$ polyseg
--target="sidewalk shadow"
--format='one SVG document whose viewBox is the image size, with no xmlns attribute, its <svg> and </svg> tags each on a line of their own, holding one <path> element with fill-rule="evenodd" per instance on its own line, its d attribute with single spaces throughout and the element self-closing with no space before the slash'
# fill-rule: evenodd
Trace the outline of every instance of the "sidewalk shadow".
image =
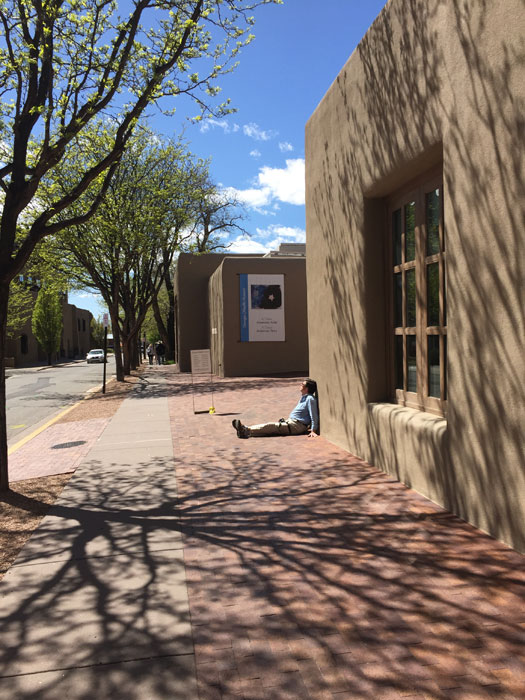
<svg viewBox="0 0 525 700">
<path fill-rule="evenodd" d="M 349 690 L 378 698 L 386 687 L 407 693 L 413 680 L 402 671 L 403 664 L 421 663 L 430 675 L 420 679 L 418 690 L 431 692 L 433 669 L 424 665 L 424 658 L 450 658 L 451 650 L 461 650 L 461 662 L 470 673 L 482 659 L 491 664 L 519 656 L 523 632 L 518 620 L 501 614 L 497 600 L 515 599 L 515 610 L 525 602 L 523 558 L 353 457 L 328 455 L 320 441 L 303 453 L 290 441 L 272 442 L 271 454 L 260 440 L 251 453 L 246 446 L 215 449 L 207 454 L 175 459 L 178 495 L 174 491 L 173 459 L 144 460 L 133 473 L 91 461 L 75 480 L 30 542 L 18 567 L 30 573 L 44 555 L 51 566 L 50 574 L 25 587 L 4 623 L 1 675 L 6 675 L 28 653 L 35 629 L 46 629 L 47 654 L 58 659 L 64 655 L 63 639 L 82 636 L 87 614 L 96 626 L 97 637 L 86 636 L 71 659 L 88 665 L 113 658 L 107 651 L 124 640 L 138 652 L 149 647 L 151 656 L 164 654 L 172 641 L 191 646 L 191 639 L 169 639 L 158 621 L 164 617 L 174 625 L 188 622 L 188 610 L 174 608 L 168 597 L 159 597 L 159 590 L 170 590 L 187 573 L 197 663 L 222 639 L 254 641 L 249 660 L 271 670 L 275 664 L 320 657 L 345 670 Z M 131 590 L 115 588 L 115 579 L 132 576 L 140 569 L 140 584 Z M 368 678 L 362 663 L 381 664 L 385 680 Z M 115 596 L 122 598 L 123 614 L 114 607 Z M 232 691 L 234 681 L 223 680 L 223 691 Z M 179 555 L 182 535 L 185 547 L 184 562 Z M 271 649 L 280 644 L 279 661 Z M 496 687 L 492 696 L 504 697 Z M 126 682 L 135 682 L 132 670 Z M 429 633 L 438 624 L 439 634 Z"/>
<path fill-rule="evenodd" d="M 192 375 L 188 373 L 163 372 L 160 370 L 153 375 L 148 373 L 145 377 L 139 377 L 143 381 L 134 388 L 134 398 L 156 398 L 191 395 L 197 389 L 204 392 L 222 393 L 234 390 L 253 390 L 279 388 L 285 386 L 296 386 L 298 379 L 306 378 L 306 375 L 293 373 L 285 376 L 243 377 L 220 378 L 216 377 L 202 380 L 199 374 L 192 381 Z"/>
</svg>

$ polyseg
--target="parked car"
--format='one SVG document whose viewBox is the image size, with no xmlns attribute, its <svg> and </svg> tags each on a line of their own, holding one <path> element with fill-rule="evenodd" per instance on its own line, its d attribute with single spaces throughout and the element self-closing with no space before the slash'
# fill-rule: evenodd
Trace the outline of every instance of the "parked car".
<svg viewBox="0 0 525 700">
<path fill-rule="evenodd" d="M 87 354 L 86 359 L 87 363 L 104 363 L 104 350 L 100 349 L 91 349 Z"/>
</svg>

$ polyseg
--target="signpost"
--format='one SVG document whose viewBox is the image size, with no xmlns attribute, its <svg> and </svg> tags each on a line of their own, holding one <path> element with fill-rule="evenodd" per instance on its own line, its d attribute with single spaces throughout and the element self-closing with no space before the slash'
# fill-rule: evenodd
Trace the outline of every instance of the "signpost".
<svg viewBox="0 0 525 700">
<path fill-rule="evenodd" d="M 201 413 L 215 414 L 215 409 L 213 401 L 213 377 L 211 369 L 211 360 L 210 349 L 203 349 L 199 350 L 190 350 L 192 379 L 192 390 L 193 408 L 194 414 Z M 211 390 L 211 405 L 210 409 L 195 411 L 195 394 L 194 375 L 199 375 L 202 374 L 210 374 Z"/>
<path fill-rule="evenodd" d="M 108 316 L 108 312 L 103 314 L 104 338 L 104 351 L 103 374 L 103 382 L 102 393 L 105 394 L 106 380 L 107 351 L 107 346 L 108 320 L 109 322 Z"/>
</svg>

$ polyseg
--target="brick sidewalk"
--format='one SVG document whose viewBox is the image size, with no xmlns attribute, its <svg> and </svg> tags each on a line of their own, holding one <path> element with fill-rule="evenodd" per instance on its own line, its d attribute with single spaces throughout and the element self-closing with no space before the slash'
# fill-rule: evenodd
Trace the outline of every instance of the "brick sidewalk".
<svg viewBox="0 0 525 700">
<path fill-rule="evenodd" d="M 109 422 L 108 417 L 83 421 L 56 423 L 48 427 L 14 452 L 9 458 L 9 474 L 11 483 L 28 479 L 71 472 L 74 472 Z"/>
<path fill-rule="evenodd" d="M 303 437 L 238 440 L 231 426 L 232 417 L 242 417 L 248 423 L 287 415 L 299 396 L 299 380 L 223 380 L 215 384 L 216 415 L 193 415 L 190 381 L 186 375 L 171 375 L 170 410 L 192 623 L 201 700 L 236 698 L 352 699 L 423 698 L 439 700 L 522 700 L 525 696 L 525 559 L 377 470 L 324 440 Z M 209 406 L 208 395 L 198 397 L 199 402 Z"/>
</svg>

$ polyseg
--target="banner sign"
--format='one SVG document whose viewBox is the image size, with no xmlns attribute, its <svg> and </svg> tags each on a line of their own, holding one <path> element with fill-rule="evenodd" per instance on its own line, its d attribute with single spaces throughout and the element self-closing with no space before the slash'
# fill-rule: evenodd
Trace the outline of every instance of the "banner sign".
<svg viewBox="0 0 525 700">
<path fill-rule="evenodd" d="M 199 350 L 190 350 L 191 364 L 191 370 L 192 374 L 211 374 L 211 362 L 210 349 L 203 349 Z"/>
<path fill-rule="evenodd" d="M 266 341 L 285 341 L 284 302 L 284 275 L 240 274 L 240 318 L 241 342 Z"/>
</svg>

